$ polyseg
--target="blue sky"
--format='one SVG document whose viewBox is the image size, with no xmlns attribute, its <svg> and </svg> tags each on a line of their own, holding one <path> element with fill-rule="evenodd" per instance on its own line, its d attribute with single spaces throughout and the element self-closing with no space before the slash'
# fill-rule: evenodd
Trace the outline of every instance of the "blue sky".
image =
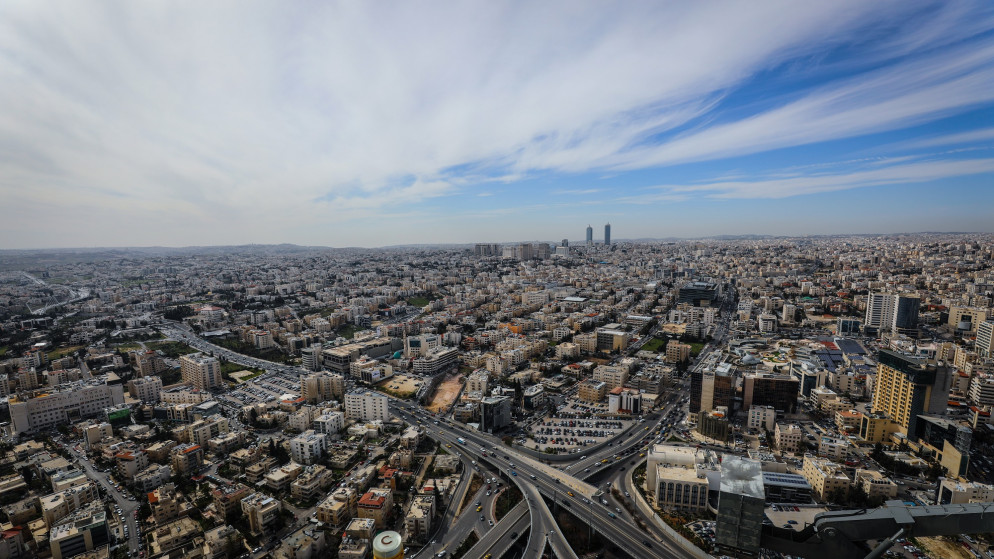
<svg viewBox="0 0 994 559">
<path fill-rule="evenodd" d="M 283 3 L 279 2 L 73 3 L 4 2 L 0 11 L 0 248 L 288 243 L 334 246 L 375 246 L 415 243 L 581 239 L 589 222 L 599 238 L 609 220 L 616 239 L 748 234 L 784 235 L 994 230 L 994 8 L 990 2 L 840 1 L 826 2 L 561 2 Z"/>
</svg>

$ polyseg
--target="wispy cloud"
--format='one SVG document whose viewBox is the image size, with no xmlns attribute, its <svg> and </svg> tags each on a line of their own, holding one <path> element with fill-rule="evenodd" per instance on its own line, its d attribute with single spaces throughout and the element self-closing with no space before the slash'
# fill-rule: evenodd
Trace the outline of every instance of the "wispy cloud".
<svg viewBox="0 0 994 559">
<path fill-rule="evenodd" d="M 990 104 L 994 98 L 994 18 L 989 3 L 838 0 L 831 2 L 626 3 L 622 8 L 600 2 L 452 3 L 319 3 L 303 12 L 264 2 L 224 2 L 162 6 L 140 2 L 115 5 L 6 3 L 0 10 L 0 238 L 12 245 L 79 242 L 107 245 L 120 237 L 115 220 L 125 211 L 138 223 L 132 243 L 179 244 L 240 241 L 246 223 L 265 224 L 267 231 L 311 229 L 324 243 L 385 243 L 408 238 L 404 226 L 332 227 L 327 217 L 360 218 L 461 194 L 483 196 L 479 185 L 502 185 L 490 191 L 497 200 L 522 180 L 545 174 L 597 174 L 611 184 L 626 184 L 630 173 L 895 130 Z M 85 232 L 67 220 L 51 219 L 39 238 L 33 220 L 43 212 L 89 215 Z M 597 186 L 562 190 L 578 208 L 609 188 Z M 990 140 L 983 130 L 952 143 Z M 751 170 L 714 170 L 719 174 L 749 178 Z M 557 195 L 552 187 L 531 192 L 532 197 Z M 612 198 L 624 200 L 636 186 L 626 186 Z M 163 215 L 192 216 L 187 222 Z M 725 193 L 747 190 L 726 185 Z"/>
<path fill-rule="evenodd" d="M 597 188 L 590 188 L 586 189 L 562 189 L 553 191 L 553 194 L 558 195 L 573 195 L 577 196 L 588 195 L 598 193 L 603 191 L 603 189 Z"/>
<path fill-rule="evenodd" d="M 745 181 L 719 181 L 680 185 L 660 185 L 654 188 L 663 196 L 703 196 L 720 199 L 764 198 L 771 199 L 876 186 L 919 183 L 954 177 L 994 172 L 994 158 L 983 159 L 904 162 L 883 167 L 871 165 L 864 169 L 843 172 L 808 175 L 797 174 L 771 177 Z"/>
</svg>

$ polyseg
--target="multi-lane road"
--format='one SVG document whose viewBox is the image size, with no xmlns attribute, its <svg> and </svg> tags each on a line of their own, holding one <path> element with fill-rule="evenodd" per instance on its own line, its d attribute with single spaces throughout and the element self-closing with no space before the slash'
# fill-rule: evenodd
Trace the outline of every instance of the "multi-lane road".
<svg viewBox="0 0 994 559">
<path fill-rule="evenodd" d="M 135 513 L 139 507 L 138 502 L 130 499 L 115 487 L 107 473 L 96 470 L 84 453 L 78 451 L 71 445 L 67 443 L 64 447 L 76 460 L 78 464 L 82 466 L 86 473 L 88 478 L 97 482 L 104 490 L 106 494 L 112 497 L 121 511 L 118 516 L 123 517 L 123 525 L 127 527 L 128 533 L 128 550 L 137 556 L 141 548 L 140 532 Z"/>
</svg>

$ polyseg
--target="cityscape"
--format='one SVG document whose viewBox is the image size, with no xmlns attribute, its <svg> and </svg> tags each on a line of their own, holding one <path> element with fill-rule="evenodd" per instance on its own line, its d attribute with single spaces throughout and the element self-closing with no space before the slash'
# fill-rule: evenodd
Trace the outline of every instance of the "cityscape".
<svg viewBox="0 0 994 559">
<path fill-rule="evenodd" d="M 927 234 L 643 242 L 613 241 L 607 225 L 602 239 L 553 243 L 480 244 L 443 248 L 349 249 L 248 246 L 211 249 L 123 249 L 7 251 L 0 279 L 4 470 L 0 483 L 6 551 L 12 556 L 87 554 L 148 557 L 394 557 L 494 557 L 586 557 L 818 556 L 811 546 L 833 549 L 811 528 L 845 510 L 865 530 L 875 522 L 866 512 L 942 507 L 992 502 L 994 363 L 993 356 L 994 234 Z M 892 557 L 938 557 L 988 553 L 987 523 L 970 535 L 966 518 L 945 534 L 932 519 L 903 527 L 912 537 L 893 540 L 894 517 L 846 544 L 862 553 L 883 546 Z"/>
<path fill-rule="evenodd" d="M 687 2 L 320 2 L 98 3 L 9 2 L 0 7 L 0 401 L 0 559 L 994 559 L 994 266 L 994 4 L 981 1 Z"/>
</svg>

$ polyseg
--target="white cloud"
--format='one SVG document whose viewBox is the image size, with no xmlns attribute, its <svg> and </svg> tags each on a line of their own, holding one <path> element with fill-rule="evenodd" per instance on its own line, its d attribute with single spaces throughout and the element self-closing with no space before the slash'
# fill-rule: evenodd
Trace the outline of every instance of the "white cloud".
<svg viewBox="0 0 994 559">
<path fill-rule="evenodd" d="M 801 98 L 730 123 L 723 121 L 724 100 L 741 84 L 784 63 L 803 64 L 832 46 L 862 43 L 869 29 L 911 20 L 922 4 L 844 0 L 833 2 L 626 3 L 623 7 L 599 2 L 383 3 L 321 3 L 303 8 L 260 2 L 65 4 L 8 1 L 0 9 L 0 211 L 0 235 L 15 245 L 36 244 L 26 234 L 39 212 L 88 215 L 92 224 L 82 233 L 55 219 L 50 234 L 72 242 L 109 243 L 121 235 L 116 224 L 123 212 L 150 226 L 133 232 L 142 243 L 232 242 L 244 238 L 244 223 L 265 224 L 264 236 L 311 223 L 319 234 L 342 234 L 327 228 L 328 220 L 367 217 L 382 209 L 450 196 L 478 183 L 512 183 L 534 173 L 632 169 L 726 156 L 898 128 L 992 99 L 992 42 L 956 46 L 956 41 L 990 30 L 990 16 L 975 5 L 932 4 L 933 14 L 873 49 L 866 58 L 885 67 L 842 83 L 816 87 Z M 362 229 L 339 244 L 384 242 L 405 229 L 377 226 L 372 241 Z M 936 48 L 932 58 L 889 64 L 894 57 Z M 166 214 L 189 217 L 177 231 Z M 692 126 L 677 139 L 657 138 Z"/>
<path fill-rule="evenodd" d="M 784 176 L 780 175 L 745 181 L 717 181 L 698 184 L 670 185 L 660 185 L 654 188 L 662 193 L 657 196 L 701 195 L 721 199 L 764 198 L 779 198 L 845 190 L 856 188 L 897 184 L 910 184 L 927 182 L 948 178 L 994 172 L 994 159 L 920 161 L 908 163 L 902 161 L 887 166 L 871 165 L 867 168 L 829 174 L 808 175 L 796 174 Z"/>
</svg>

